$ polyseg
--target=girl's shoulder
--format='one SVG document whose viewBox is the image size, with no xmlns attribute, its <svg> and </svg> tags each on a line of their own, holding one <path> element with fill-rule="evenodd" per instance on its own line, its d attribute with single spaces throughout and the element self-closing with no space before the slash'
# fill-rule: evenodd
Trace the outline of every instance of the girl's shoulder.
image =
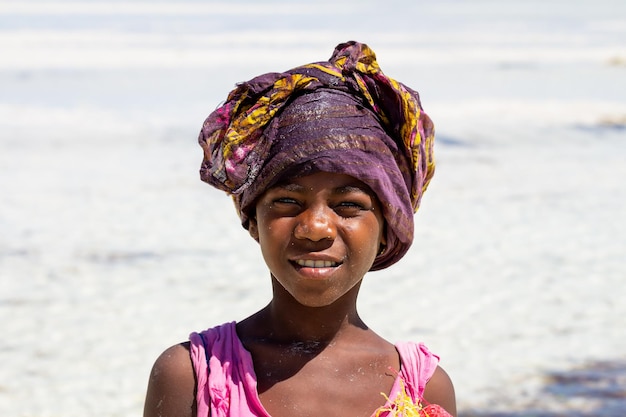
<svg viewBox="0 0 626 417">
<path fill-rule="evenodd" d="M 449 376 L 441 366 L 437 366 L 434 373 L 427 383 L 423 395 L 427 403 L 440 405 L 452 415 L 456 416 L 456 402 L 454 386 Z"/>
<path fill-rule="evenodd" d="M 166 349 L 156 360 L 151 371 L 144 409 L 144 417 L 171 415 L 190 417 L 195 416 L 195 399 L 194 395 L 195 385 L 195 378 L 189 352 L 190 347 L 189 342 L 184 342 Z"/>
</svg>

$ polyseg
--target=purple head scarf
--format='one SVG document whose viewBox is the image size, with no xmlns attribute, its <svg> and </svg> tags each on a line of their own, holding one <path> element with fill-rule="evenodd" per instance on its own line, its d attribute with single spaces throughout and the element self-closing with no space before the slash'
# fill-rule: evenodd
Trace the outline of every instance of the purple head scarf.
<svg viewBox="0 0 626 417">
<path fill-rule="evenodd" d="M 384 75 L 378 66 L 374 52 L 362 43 L 348 42 L 337 46 L 330 60 L 306 65 L 281 73 L 269 73 L 240 84 L 229 95 L 227 101 L 205 119 L 199 138 L 204 154 L 200 172 L 202 180 L 232 195 L 243 225 L 247 228 L 256 200 L 270 187 L 287 174 L 323 171 L 350 175 L 367 184 L 380 200 L 386 224 L 386 248 L 375 260 L 371 270 L 383 269 L 398 261 L 408 250 L 413 240 L 414 228 L 413 215 L 434 172 L 433 146 L 434 127 L 429 117 L 423 112 L 417 92 Z"/>
</svg>

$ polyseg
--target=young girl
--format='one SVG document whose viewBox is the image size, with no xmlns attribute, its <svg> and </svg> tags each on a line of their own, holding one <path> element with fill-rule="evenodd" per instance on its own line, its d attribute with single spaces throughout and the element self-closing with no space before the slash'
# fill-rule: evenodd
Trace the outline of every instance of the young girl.
<svg viewBox="0 0 626 417">
<path fill-rule="evenodd" d="M 272 298 L 266 307 L 242 321 L 227 323 L 190 336 L 190 341 L 169 348 L 158 358 L 150 375 L 144 417 L 223 416 L 425 416 L 456 415 L 454 389 L 448 376 L 438 365 L 438 358 L 421 343 L 388 343 L 360 319 L 356 306 L 359 289 L 365 272 L 386 268 L 401 259 L 413 241 L 413 217 L 434 170 L 432 151 L 434 132 L 432 122 L 422 110 L 418 93 L 381 73 L 373 52 L 364 44 L 353 42 L 338 45 L 329 61 L 305 65 L 283 73 L 265 74 L 237 86 L 225 103 L 205 120 L 199 140 L 204 152 L 201 179 L 233 196 L 242 224 L 259 245 L 270 273 Z"/>
</svg>

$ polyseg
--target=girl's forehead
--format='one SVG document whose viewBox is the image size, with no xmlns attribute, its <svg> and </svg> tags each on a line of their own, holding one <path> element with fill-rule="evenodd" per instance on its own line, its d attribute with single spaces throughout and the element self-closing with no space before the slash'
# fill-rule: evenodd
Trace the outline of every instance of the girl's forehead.
<svg viewBox="0 0 626 417">
<path fill-rule="evenodd" d="M 335 195 L 354 193 L 366 193 L 378 201 L 378 196 L 374 193 L 368 185 L 359 179 L 347 174 L 340 173 L 319 171 L 315 173 L 297 177 L 284 177 L 267 191 L 278 189 L 293 192 L 304 193 L 314 191 L 325 191 Z"/>
</svg>

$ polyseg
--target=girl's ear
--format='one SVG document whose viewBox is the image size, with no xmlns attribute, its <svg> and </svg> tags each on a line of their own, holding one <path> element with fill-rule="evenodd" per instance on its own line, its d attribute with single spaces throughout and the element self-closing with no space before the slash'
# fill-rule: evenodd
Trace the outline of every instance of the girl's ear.
<svg viewBox="0 0 626 417">
<path fill-rule="evenodd" d="M 380 245 L 386 247 L 387 243 L 387 228 L 388 226 L 386 222 L 385 223 L 383 227 L 380 239 Z"/>
<path fill-rule="evenodd" d="M 258 225 L 255 218 L 250 218 L 249 221 L 248 227 L 248 231 L 251 237 L 258 242 L 259 240 Z"/>
<path fill-rule="evenodd" d="M 384 227 L 382 232 L 381 235 L 379 245 L 379 250 L 377 256 L 380 256 L 385 252 L 387 244 L 386 233 L 386 227 Z"/>
</svg>

